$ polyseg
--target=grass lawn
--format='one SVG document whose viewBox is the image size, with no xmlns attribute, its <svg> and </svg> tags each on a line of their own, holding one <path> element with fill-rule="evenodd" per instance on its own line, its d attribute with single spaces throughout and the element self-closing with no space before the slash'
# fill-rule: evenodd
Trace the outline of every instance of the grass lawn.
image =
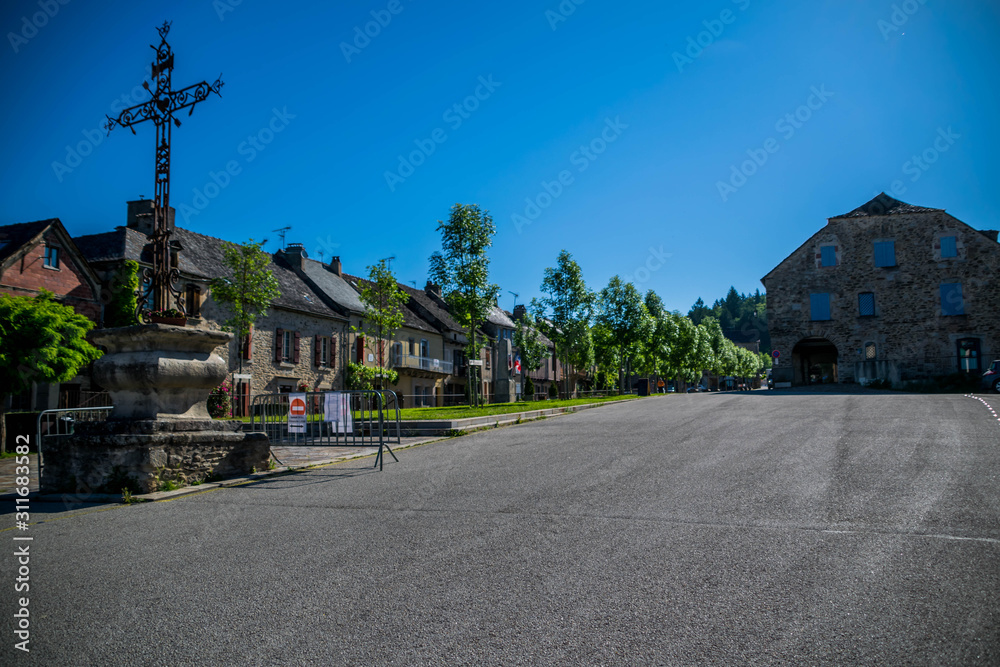
<svg viewBox="0 0 1000 667">
<path fill-rule="evenodd" d="M 636 395 L 612 396 L 611 397 L 540 401 L 488 405 L 480 408 L 474 408 L 467 406 L 436 407 L 430 408 L 410 408 L 401 410 L 401 420 L 459 419 L 556 408 L 595 403 L 636 399 Z"/>
</svg>

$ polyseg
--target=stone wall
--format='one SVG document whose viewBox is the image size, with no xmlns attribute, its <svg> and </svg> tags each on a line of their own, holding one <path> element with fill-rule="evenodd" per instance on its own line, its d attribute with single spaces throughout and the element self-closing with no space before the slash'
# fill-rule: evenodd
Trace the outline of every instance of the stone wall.
<svg viewBox="0 0 1000 667">
<path fill-rule="evenodd" d="M 858 371 L 877 372 L 899 383 L 958 371 L 957 340 L 965 338 L 980 339 L 982 367 L 1000 355 L 1000 244 L 941 210 L 930 212 L 833 218 L 762 280 L 767 290 L 767 316 L 773 347 L 782 353 L 774 372 L 776 382 L 792 380 L 793 351 L 797 343 L 807 337 L 825 338 L 837 347 L 839 381 L 856 382 Z M 942 315 L 941 292 L 942 283 L 961 283 L 965 314 Z M 889 267 L 875 267 L 874 242 L 894 240 L 896 265 Z M 830 320 L 811 320 L 810 296 L 813 292 L 830 294 Z M 858 296 L 866 291 L 874 294 L 875 315 L 860 316 Z M 958 257 L 941 258 L 941 237 L 956 236 Z M 821 246 L 835 246 L 836 266 L 822 266 Z M 875 344 L 875 359 L 866 358 L 866 345 Z M 882 362 L 863 367 L 855 365 L 867 361 Z"/>
</svg>

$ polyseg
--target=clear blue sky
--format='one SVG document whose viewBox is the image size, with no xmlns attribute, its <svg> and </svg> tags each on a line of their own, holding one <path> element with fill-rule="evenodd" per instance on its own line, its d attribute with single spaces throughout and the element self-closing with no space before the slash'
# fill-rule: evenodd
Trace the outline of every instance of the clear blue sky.
<svg viewBox="0 0 1000 667">
<path fill-rule="evenodd" d="M 291 225 L 287 240 L 304 243 L 311 256 L 339 254 L 351 273 L 390 255 L 399 280 L 424 285 L 430 254 L 440 245 L 436 225 L 455 202 L 477 203 L 492 212 L 498 230 L 492 254 L 492 278 L 501 285 L 503 307 L 537 296 L 543 271 L 564 247 L 580 262 L 589 284 L 597 290 L 613 275 L 632 276 L 640 289 L 656 289 L 670 308 L 686 312 L 699 295 L 711 303 L 733 285 L 742 292 L 761 288 L 759 279 L 822 225 L 897 183 L 902 201 L 944 209 L 976 228 L 998 228 L 1000 4 L 991 0 L 634 2 L 432 2 L 424 0 L 270 3 L 255 1 L 59 3 L 42 1 L 7 0 L 0 15 L 0 89 L 6 91 L 0 111 L 0 225 L 58 216 L 75 236 L 124 225 L 126 200 L 153 194 L 153 126 L 104 133 L 99 127 L 123 95 L 135 104 L 158 38 L 154 27 L 171 19 L 175 88 L 224 74 L 223 98 L 209 98 L 173 135 L 172 199 L 182 226 L 235 241 L 266 238 L 277 249 L 277 228 Z M 239 172 L 203 201 L 196 197 L 229 163 Z M 387 25 L 367 25 L 374 37 L 354 41 L 373 13 Z M 416 151 L 425 146 L 411 174 L 399 161 Z M 535 217 L 519 227 L 512 215 Z M 66 156 L 81 144 L 86 157 Z M 753 174 L 733 178 L 733 166 Z M 529 197 L 546 208 L 528 209 Z"/>
</svg>

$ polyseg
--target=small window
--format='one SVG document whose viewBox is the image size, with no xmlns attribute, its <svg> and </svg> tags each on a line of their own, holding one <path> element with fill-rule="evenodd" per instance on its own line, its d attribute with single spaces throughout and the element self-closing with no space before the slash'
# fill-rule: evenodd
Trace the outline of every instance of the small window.
<svg viewBox="0 0 1000 667">
<path fill-rule="evenodd" d="M 859 293 L 859 316 L 875 316 L 874 298 L 874 294 L 870 292 Z"/>
<path fill-rule="evenodd" d="M 200 286 L 190 283 L 186 286 L 185 295 L 185 307 L 186 315 L 190 317 L 200 317 L 200 295 L 201 291 Z"/>
<path fill-rule="evenodd" d="M 959 370 L 968 373 L 980 373 L 980 340 L 977 338 L 966 338 L 957 340 L 959 364 Z"/>
<path fill-rule="evenodd" d="M 962 293 L 962 287 L 960 283 L 954 283 L 952 284 L 941 284 L 940 288 L 941 312 L 943 316 L 955 316 L 964 314 L 964 305 Z"/>
<path fill-rule="evenodd" d="M 282 335 L 282 361 L 288 361 L 292 356 L 292 351 L 291 347 L 292 343 L 292 332 L 285 330 Z"/>
<path fill-rule="evenodd" d="M 870 342 L 865 344 L 865 360 L 874 360 L 876 357 L 876 346 L 874 342 Z"/>
<path fill-rule="evenodd" d="M 828 293 L 815 293 L 810 295 L 811 319 L 815 321 L 830 320 L 830 297 Z"/>
<path fill-rule="evenodd" d="M 45 246 L 44 255 L 44 266 L 54 269 L 59 269 L 59 248 L 52 246 Z"/>
<path fill-rule="evenodd" d="M 957 244 L 955 236 L 945 236 L 940 239 L 940 246 L 941 258 L 950 258 L 957 257 Z"/>
<path fill-rule="evenodd" d="M 837 266 L 836 247 L 831 245 L 821 246 L 821 266 L 827 267 Z"/>
<path fill-rule="evenodd" d="M 875 267 L 892 267 L 896 266 L 896 261 L 894 249 L 894 241 L 874 242 Z"/>
</svg>

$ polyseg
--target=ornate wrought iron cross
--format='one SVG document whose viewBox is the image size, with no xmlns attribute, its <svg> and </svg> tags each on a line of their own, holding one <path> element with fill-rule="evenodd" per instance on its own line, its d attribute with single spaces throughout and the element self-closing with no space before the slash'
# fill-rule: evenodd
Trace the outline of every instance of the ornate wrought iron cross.
<svg viewBox="0 0 1000 667">
<path fill-rule="evenodd" d="M 155 195 L 153 203 L 153 232 L 151 236 L 152 258 L 152 270 L 145 268 L 137 295 L 138 306 L 136 316 L 144 322 L 149 321 L 150 311 L 170 309 L 174 303 L 179 310 L 184 311 L 184 297 L 176 283 L 179 278 L 179 270 L 171 265 L 170 227 L 168 223 L 171 138 L 172 124 L 180 127 L 181 123 L 172 114 L 190 106 L 189 117 L 193 112 L 195 104 L 203 101 L 212 93 L 219 95 L 223 84 L 220 76 L 212 85 L 204 81 L 176 91 L 171 89 L 171 75 L 174 64 L 174 55 L 166 39 L 172 23 L 166 21 L 157 30 L 161 38 L 159 47 L 150 46 L 156 51 L 156 59 L 151 66 L 151 76 L 155 84 L 155 92 L 150 90 L 149 84 L 144 81 L 142 86 L 153 95 L 147 102 L 124 109 L 115 120 L 108 116 L 105 126 L 109 134 L 116 125 L 127 127 L 136 135 L 134 126 L 151 119 L 156 128 L 155 173 Z M 152 310 L 148 305 L 152 296 Z"/>
</svg>

